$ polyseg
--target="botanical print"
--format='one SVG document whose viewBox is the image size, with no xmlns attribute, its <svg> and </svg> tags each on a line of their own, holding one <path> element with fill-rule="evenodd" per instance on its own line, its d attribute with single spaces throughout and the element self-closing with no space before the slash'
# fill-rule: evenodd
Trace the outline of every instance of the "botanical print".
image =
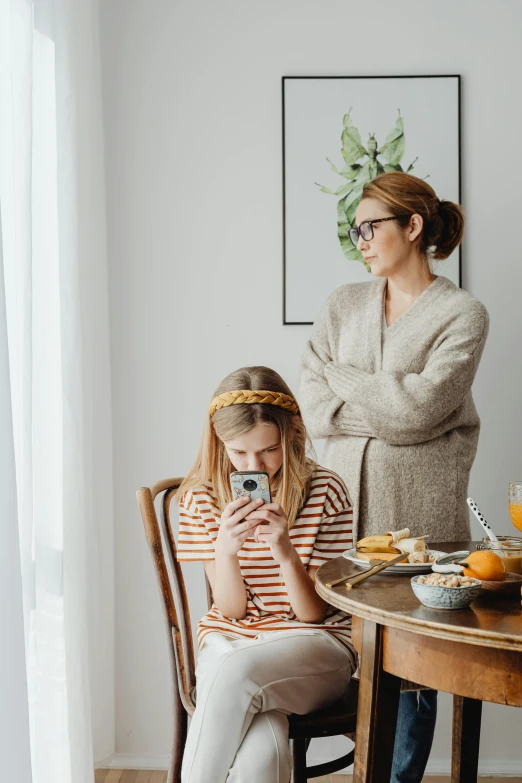
<svg viewBox="0 0 522 783">
<path fill-rule="evenodd" d="M 321 192 L 341 197 L 337 205 L 337 218 L 338 236 L 344 255 L 347 259 L 361 261 L 369 272 L 370 270 L 362 255 L 352 243 L 349 237 L 349 229 L 355 226 L 355 212 L 360 202 L 363 186 L 381 173 L 404 170 L 400 164 L 405 151 L 404 120 L 399 112 L 394 128 L 389 132 L 380 150 L 374 133 L 370 134 L 366 147 L 362 145 L 360 133 L 353 123 L 350 110 L 343 118 L 343 128 L 341 136 L 341 151 L 345 164 L 341 170 L 327 158 L 331 170 L 347 181 L 335 191 L 320 185 Z M 418 157 L 407 167 L 406 172 L 411 172 Z M 357 162 L 366 156 L 368 159 L 363 163 Z M 381 163 L 379 156 L 386 162 Z"/>
</svg>

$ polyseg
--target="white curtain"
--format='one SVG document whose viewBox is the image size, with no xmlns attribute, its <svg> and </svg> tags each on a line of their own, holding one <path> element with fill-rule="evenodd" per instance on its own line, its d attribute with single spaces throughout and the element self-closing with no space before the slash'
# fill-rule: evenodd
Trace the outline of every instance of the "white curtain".
<svg viewBox="0 0 522 783">
<path fill-rule="evenodd" d="M 110 394 L 103 172 L 96 0 L 0 0 L 0 481 L 0 522 L 2 529 L 0 599 L 2 631 L 0 670 L 0 764 L 3 780 L 22 783 L 93 783 L 92 679 L 101 679 L 97 646 L 103 646 L 107 683 L 112 683 L 113 641 L 93 637 L 97 608 L 112 603 L 110 579 L 104 597 L 95 585 L 106 584 L 112 544 L 106 526 L 112 524 Z M 100 624 L 107 629 L 110 609 L 103 608 Z"/>
</svg>

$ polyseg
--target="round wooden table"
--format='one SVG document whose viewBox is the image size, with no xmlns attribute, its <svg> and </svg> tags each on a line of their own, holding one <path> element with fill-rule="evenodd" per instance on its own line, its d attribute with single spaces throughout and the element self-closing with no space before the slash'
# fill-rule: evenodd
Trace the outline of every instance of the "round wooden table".
<svg viewBox="0 0 522 783">
<path fill-rule="evenodd" d="M 506 600 L 479 598 L 466 610 L 434 610 L 423 606 L 413 594 L 408 576 L 380 573 L 350 590 L 341 585 L 327 589 L 326 584 L 342 576 L 362 571 L 342 556 L 320 567 L 316 577 L 316 590 L 323 599 L 353 615 L 353 643 L 360 655 L 360 683 L 353 783 L 385 783 L 390 777 L 401 678 L 454 695 L 452 765 L 451 783 L 470 783 L 477 779 L 482 701 L 522 707 L 522 608 L 520 598 Z M 441 544 L 431 543 L 431 548 L 449 552 L 475 549 L 477 542 L 454 542 Z"/>
</svg>

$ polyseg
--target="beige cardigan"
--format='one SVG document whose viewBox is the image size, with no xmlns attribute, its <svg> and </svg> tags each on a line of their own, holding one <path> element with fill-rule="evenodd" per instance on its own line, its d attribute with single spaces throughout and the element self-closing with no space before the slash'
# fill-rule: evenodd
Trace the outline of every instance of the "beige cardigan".
<svg viewBox="0 0 522 783">
<path fill-rule="evenodd" d="M 383 328 L 383 311 L 386 280 L 341 286 L 332 293 L 318 319 L 304 356 L 299 402 L 311 437 L 328 439 L 321 463 L 339 473 L 346 483 L 354 505 L 354 529 L 358 538 L 408 526 L 414 535 L 429 535 L 433 542 L 469 539 L 469 514 L 466 502 L 469 474 L 476 452 L 480 423 L 470 391 L 488 332 L 488 315 L 484 306 L 444 277 L 438 277 L 392 325 Z"/>
</svg>

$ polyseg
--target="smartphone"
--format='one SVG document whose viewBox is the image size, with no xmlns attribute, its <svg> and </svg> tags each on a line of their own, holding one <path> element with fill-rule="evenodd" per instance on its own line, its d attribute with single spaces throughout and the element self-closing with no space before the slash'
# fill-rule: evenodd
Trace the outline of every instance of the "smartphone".
<svg viewBox="0 0 522 783">
<path fill-rule="evenodd" d="M 230 474 L 232 492 L 233 500 L 243 497 L 249 496 L 252 501 L 262 497 L 265 503 L 271 503 L 271 497 L 269 479 L 269 475 L 265 472 L 247 471 L 241 472 L 237 471 Z"/>
</svg>

